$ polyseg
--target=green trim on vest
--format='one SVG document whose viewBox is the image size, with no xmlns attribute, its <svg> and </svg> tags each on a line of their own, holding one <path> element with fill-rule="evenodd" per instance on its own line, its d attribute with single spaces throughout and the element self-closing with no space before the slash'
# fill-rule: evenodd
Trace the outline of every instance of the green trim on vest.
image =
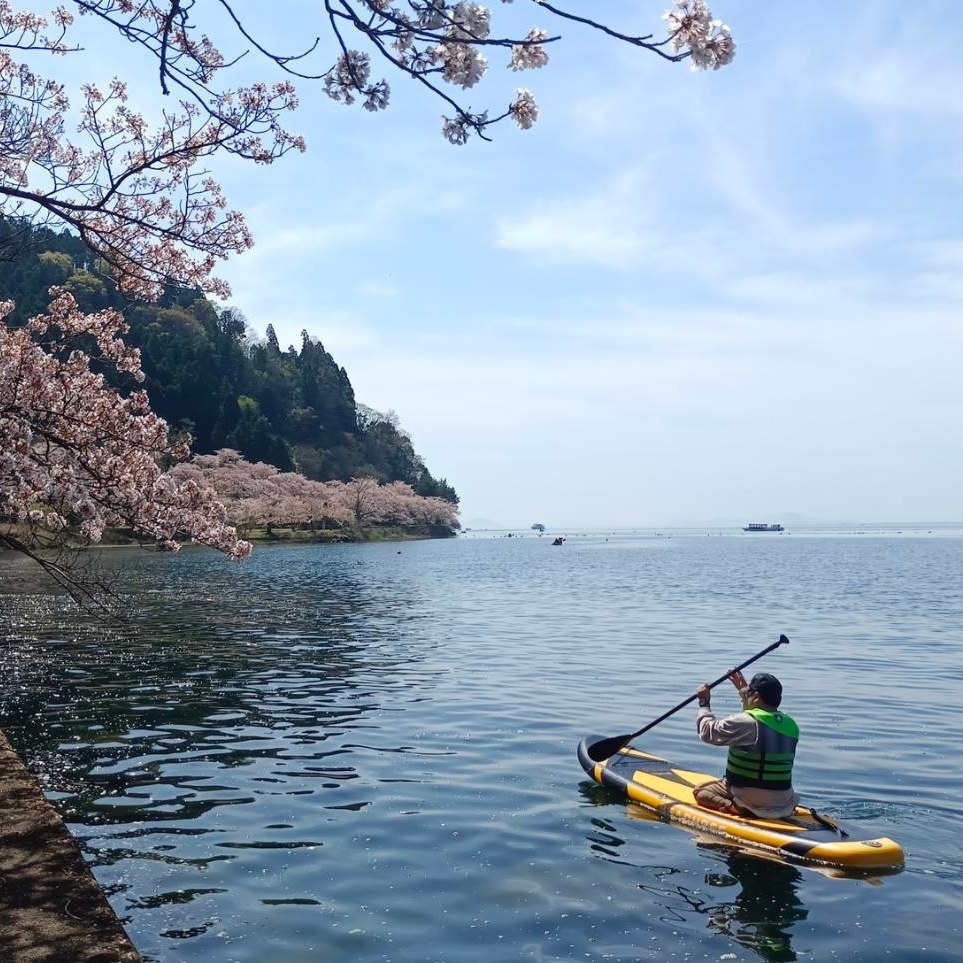
<svg viewBox="0 0 963 963">
<path fill-rule="evenodd" d="M 798 725 L 791 717 L 778 711 L 771 711 L 759 708 L 744 709 L 745 713 L 783 735 L 798 740 L 800 732 Z"/>
</svg>

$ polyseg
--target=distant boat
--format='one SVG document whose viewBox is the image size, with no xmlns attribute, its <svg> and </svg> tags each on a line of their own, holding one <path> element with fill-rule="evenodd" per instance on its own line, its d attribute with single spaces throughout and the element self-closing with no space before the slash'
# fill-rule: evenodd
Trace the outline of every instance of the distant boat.
<svg viewBox="0 0 963 963">
<path fill-rule="evenodd" d="M 781 524 L 757 523 L 750 523 L 742 529 L 745 532 L 783 532 L 784 528 Z"/>
</svg>

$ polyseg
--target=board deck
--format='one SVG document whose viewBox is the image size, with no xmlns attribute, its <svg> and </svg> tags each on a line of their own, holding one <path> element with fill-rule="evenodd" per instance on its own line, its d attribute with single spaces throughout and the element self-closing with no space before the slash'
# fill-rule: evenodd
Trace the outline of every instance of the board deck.
<svg viewBox="0 0 963 963">
<path fill-rule="evenodd" d="M 899 844 L 887 837 L 861 838 L 859 832 L 824 816 L 807 807 L 798 806 L 792 815 L 783 819 L 764 819 L 726 814 L 700 806 L 695 801 L 692 788 L 717 777 L 679 767 L 662 758 L 632 747 L 626 748 L 603 762 L 596 762 L 588 755 L 588 748 L 604 737 L 588 735 L 578 746 L 579 760 L 586 772 L 599 783 L 615 790 L 653 812 L 659 819 L 721 837 L 731 844 L 750 849 L 759 849 L 794 861 L 853 870 L 893 870 L 902 867 L 905 856 Z"/>
</svg>

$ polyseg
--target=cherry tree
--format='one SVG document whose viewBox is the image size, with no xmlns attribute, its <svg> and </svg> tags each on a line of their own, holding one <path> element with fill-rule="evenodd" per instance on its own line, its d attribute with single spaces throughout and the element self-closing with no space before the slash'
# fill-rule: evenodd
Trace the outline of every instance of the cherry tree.
<svg viewBox="0 0 963 963">
<path fill-rule="evenodd" d="M 407 483 L 397 482 L 382 484 L 370 477 L 355 478 L 348 482 L 335 481 L 321 482 L 310 480 L 297 473 L 280 472 L 276 467 L 262 463 L 249 463 L 235 450 L 223 449 L 212 455 L 199 455 L 172 468 L 168 477 L 179 486 L 188 483 L 201 490 L 212 490 L 223 504 L 229 520 L 243 529 L 267 525 L 289 526 L 362 527 L 373 524 L 407 526 L 442 525 L 454 529 L 460 527 L 456 505 L 443 499 L 418 495 Z"/>
<path fill-rule="evenodd" d="M 170 440 L 166 423 L 152 412 L 145 392 L 137 389 L 122 397 L 91 367 L 95 359 L 140 383 L 144 379 L 138 351 L 121 340 L 128 327 L 116 311 L 81 314 L 70 292 L 54 288 L 49 314 L 32 318 L 23 328 L 13 329 L 2 323 L 12 308 L 11 302 L 0 303 L 0 515 L 18 521 L 16 530 L 0 530 L 0 544 L 29 554 L 50 574 L 81 598 L 88 593 L 61 557 L 38 554 L 33 548 L 64 546 L 63 534 L 72 527 L 83 540 L 98 543 L 106 526 L 124 527 L 157 539 L 165 549 L 176 550 L 183 536 L 243 559 L 250 552 L 249 543 L 239 540 L 214 492 L 190 479 L 179 485 L 160 469 L 160 460 L 187 458 L 187 445 Z"/>
<path fill-rule="evenodd" d="M 460 527 L 457 508 L 453 503 L 443 498 L 422 496 L 417 494 L 410 485 L 403 482 L 394 482 L 382 486 L 377 490 L 375 498 L 369 499 L 368 514 L 371 519 L 391 524 L 413 526 L 417 525 L 442 526 L 456 529 Z"/>
<path fill-rule="evenodd" d="M 67 0 L 45 17 L 0 0 L 0 216 L 6 224 L 58 224 L 75 232 L 98 257 L 122 292 L 131 297 L 155 299 L 172 283 L 226 296 L 228 287 L 214 275 L 218 264 L 253 243 L 242 214 L 231 209 L 210 168 L 223 155 L 263 165 L 307 146 L 288 124 L 298 103 L 296 85 L 319 84 L 333 100 L 377 112 L 389 106 L 389 80 L 373 76 L 374 65 L 412 80 L 443 105 L 442 134 L 455 145 L 490 136 L 492 125 L 511 118 L 522 130 L 533 126 L 540 110 L 530 89 L 518 87 L 494 110 L 474 110 L 458 98 L 480 81 L 497 55 L 512 74 L 546 67 L 561 26 L 595 31 L 671 62 L 689 61 L 695 69 L 717 69 L 731 62 L 736 48 L 727 27 L 712 17 L 705 0 L 674 0 L 660 34 L 632 34 L 544 0 L 530 0 L 547 25 L 499 32 L 508 0 L 490 6 L 459 0 L 322 0 L 316 32 L 306 25 L 317 10 L 306 3 L 294 22 L 313 39 L 295 51 L 273 51 L 250 27 L 239 4 L 221 0 Z M 161 474 L 160 465 L 186 456 L 188 439 L 172 440 L 142 391 L 111 389 L 99 369 L 108 364 L 136 379 L 140 360 L 123 345 L 124 323 L 116 313 L 83 316 L 64 291 L 52 290 L 50 312 L 15 330 L 8 322 L 13 305 L 0 307 L 0 514 L 21 527 L 1 529 L 0 544 L 27 551 L 43 531 L 46 543 L 67 545 L 66 533 L 95 541 L 107 525 L 124 524 L 172 548 L 185 536 L 241 558 L 249 551 L 225 522 L 223 507 L 193 479 Z M 57 64 L 80 50 L 77 17 L 98 28 L 97 56 L 109 60 L 112 43 L 140 54 L 155 73 L 165 106 L 149 117 L 132 107 L 128 87 L 119 80 L 69 91 L 57 77 Z M 252 64 L 259 57 L 269 79 L 236 85 L 240 62 Z M 364 481 L 354 481 L 354 513 L 360 518 L 358 495 Z M 54 564 L 51 572 L 70 585 L 68 570 Z"/>
</svg>

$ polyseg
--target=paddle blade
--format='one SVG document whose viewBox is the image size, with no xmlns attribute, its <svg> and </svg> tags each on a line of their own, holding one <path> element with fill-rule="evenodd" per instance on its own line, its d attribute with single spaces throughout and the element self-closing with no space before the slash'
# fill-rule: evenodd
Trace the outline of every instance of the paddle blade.
<svg viewBox="0 0 963 963">
<path fill-rule="evenodd" d="M 595 762 L 601 762 L 609 758 L 617 753 L 629 743 L 635 734 L 626 734 L 602 739 L 589 746 L 586 751 L 589 758 Z"/>
</svg>

